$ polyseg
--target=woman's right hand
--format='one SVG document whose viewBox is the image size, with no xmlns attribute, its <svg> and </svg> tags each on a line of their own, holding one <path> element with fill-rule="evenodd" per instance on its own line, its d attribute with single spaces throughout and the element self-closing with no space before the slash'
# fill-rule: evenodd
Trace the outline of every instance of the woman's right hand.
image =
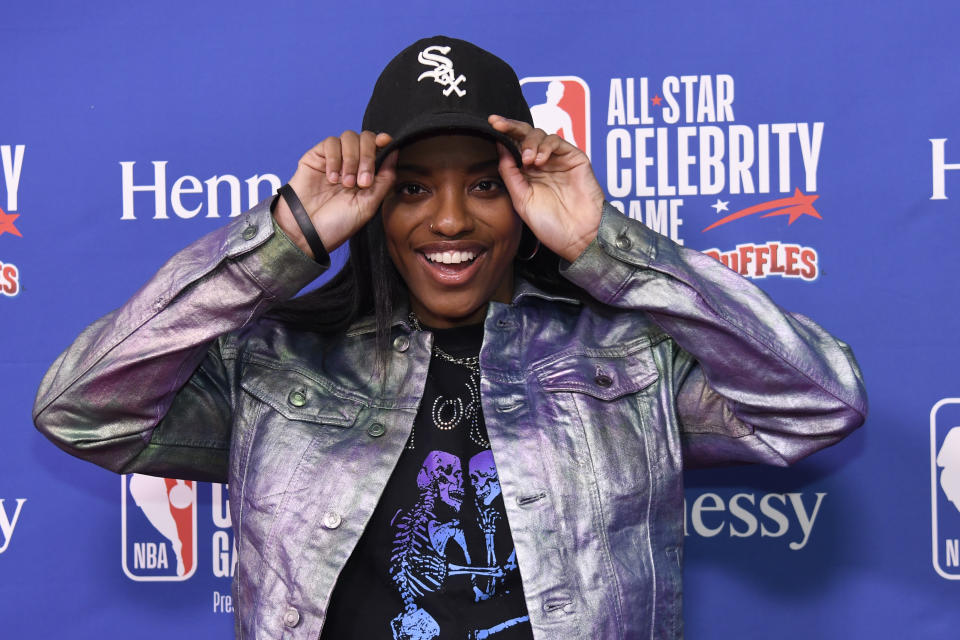
<svg viewBox="0 0 960 640">
<path fill-rule="evenodd" d="M 338 137 L 328 137 L 304 154 L 300 160 L 296 172 L 289 182 L 309 215 L 327 251 L 331 252 L 349 239 L 372 218 L 395 180 L 397 152 L 393 151 L 386 157 L 379 170 L 375 173 L 376 151 L 390 143 L 392 137 L 384 133 L 346 131 Z M 289 208 L 283 198 L 279 198 L 274 211 L 278 226 L 308 255 L 313 255 Z"/>
</svg>

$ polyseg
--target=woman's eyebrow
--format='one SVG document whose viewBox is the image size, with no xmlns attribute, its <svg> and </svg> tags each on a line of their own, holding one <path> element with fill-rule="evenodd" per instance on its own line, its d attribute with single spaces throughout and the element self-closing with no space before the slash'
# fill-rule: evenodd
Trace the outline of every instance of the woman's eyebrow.
<svg viewBox="0 0 960 640">
<path fill-rule="evenodd" d="M 396 170 L 399 172 L 406 172 L 424 176 L 428 175 L 432 172 L 425 167 L 418 165 L 402 163 L 397 165 Z"/>
<path fill-rule="evenodd" d="M 481 161 L 468 166 L 465 171 L 470 174 L 488 171 L 493 171 L 497 170 L 499 160 L 493 159 Z M 397 166 L 397 172 L 405 172 L 427 177 L 435 171 L 422 165 L 402 163 Z"/>
<path fill-rule="evenodd" d="M 479 162 L 472 165 L 466 170 L 470 173 L 475 173 L 490 170 L 496 170 L 500 162 L 496 159 L 492 159 Z"/>
</svg>

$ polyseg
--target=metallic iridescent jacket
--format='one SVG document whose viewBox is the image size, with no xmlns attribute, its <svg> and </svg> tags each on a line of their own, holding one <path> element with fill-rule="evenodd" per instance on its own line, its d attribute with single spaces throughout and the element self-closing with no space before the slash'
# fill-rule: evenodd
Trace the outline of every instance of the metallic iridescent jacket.
<svg viewBox="0 0 960 640">
<path fill-rule="evenodd" d="M 733 461 L 753 461 L 785 465 L 839 440 L 865 420 L 866 400 L 859 370 L 849 349 L 803 316 L 785 314 L 752 284 L 706 255 L 679 246 L 606 205 L 597 240 L 562 273 L 586 292 L 585 302 L 552 296 L 519 281 L 512 304 L 490 303 L 481 354 L 483 408 L 536 639 L 597 639 L 681 638 L 682 467 Z M 374 324 L 361 322 L 334 340 L 292 330 L 261 315 L 315 278 L 321 269 L 277 230 L 265 202 L 174 256 L 126 305 L 90 326 L 54 364 L 42 382 L 35 408 L 36 426 L 66 451 L 116 471 L 227 481 L 240 561 L 233 588 L 239 638 L 317 639 L 334 583 L 364 528 L 412 429 L 430 358 L 432 334 L 413 331 L 399 312 L 385 378 L 374 375 Z"/>
</svg>

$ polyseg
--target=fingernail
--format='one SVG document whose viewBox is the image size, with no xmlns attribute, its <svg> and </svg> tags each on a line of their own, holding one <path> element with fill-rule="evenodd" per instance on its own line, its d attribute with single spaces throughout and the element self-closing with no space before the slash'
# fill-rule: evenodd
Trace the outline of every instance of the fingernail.
<svg viewBox="0 0 960 640">
<path fill-rule="evenodd" d="M 368 171 L 364 171 L 359 174 L 358 180 L 358 184 L 364 187 L 369 186 L 372 182 L 372 174 Z"/>
<path fill-rule="evenodd" d="M 533 159 L 534 157 L 534 151 L 531 149 L 525 149 L 522 154 L 522 157 L 524 161 L 528 161 Z"/>
<path fill-rule="evenodd" d="M 339 176 L 338 172 L 334 171 L 329 173 L 328 174 L 328 179 L 331 183 L 335 183 L 339 180 Z"/>
</svg>

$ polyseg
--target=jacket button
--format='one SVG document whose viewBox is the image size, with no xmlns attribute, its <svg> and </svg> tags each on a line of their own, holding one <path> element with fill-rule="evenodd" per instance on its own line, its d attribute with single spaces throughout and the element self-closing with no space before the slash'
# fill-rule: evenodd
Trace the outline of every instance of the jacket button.
<svg viewBox="0 0 960 640">
<path fill-rule="evenodd" d="M 323 526 L 328 529 L 335 529 L 339 527 L 342 522 L 342 519 L 340 515 L 334 512 L 327 512 L 323 514 L 322 522 Z"/>
<path fill-rule="evenodd" d="M 288 402 L 295 407 L 303 407 L 306 403 L 306 396 L 304 392 L 300 390 L 295 390 L 290 393 L 288 398 Z"/>
<path fill-rule="evenodd" d="M 300 619 L 300 615 L 297 609 L 293 607 L 289 607 L 284 614 L 283 618 L 283 622 L 285 626 L 290 627 L 295 627 L 299 623 Z"/>
<path fill-rule="evenodd" d="M 629 237 L 624 234 L 620 234 L 616 239 L 616 244 L 618 248 L 625 251 L 631 248 L 632 243 Z"/>
<path fill-rule="evenodd" d="M 386 430 L 383 424 L 376 422 L 370 425 L 367 430 L 368 435 L 372 437 L 379 437 L 383 435 Z"/>
<path fill-rule="evenodd" d="M 257 226 L 252 224 L 243 229 L 242 236 L 244 240 L 251 240 L 256 236 L 257 232 Z"/>
<path fill-rule="evenodd" d="M 410 341 L 408 337 L 404 335 L 399 335 L 394 339 L 393 344 L 394 349 L 399 352 L 404 352 L 408 350 L 410 343 Z"/>
<path fill-rule="evenodd" d="M 610 387 L 613 383 L 613 379 L 608 375 L 604 373 L 598 373 L 595 378 L 595 382 L 601 387 L 605 388 Z"/>
</svg>

